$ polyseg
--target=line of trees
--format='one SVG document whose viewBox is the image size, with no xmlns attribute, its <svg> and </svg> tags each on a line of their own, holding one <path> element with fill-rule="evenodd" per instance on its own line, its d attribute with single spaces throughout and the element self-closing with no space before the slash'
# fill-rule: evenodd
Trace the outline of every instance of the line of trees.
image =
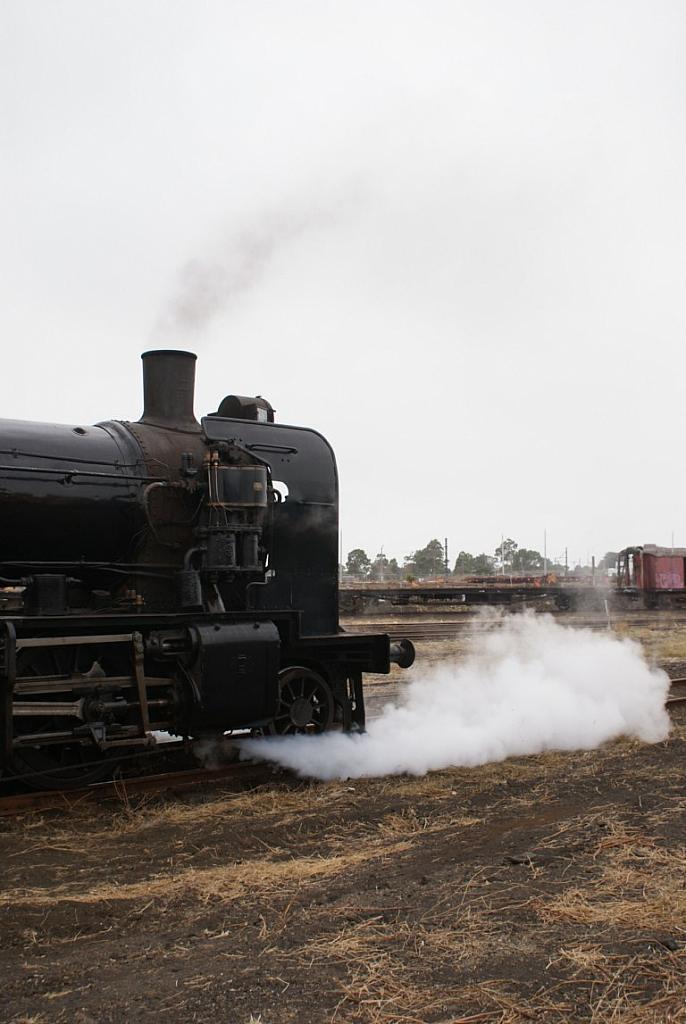
<svg viewBox="0 0 686 1024">
<path fill-rule="evenodd" d="M 348 554 L 344 571 L 349 575 L 372 579 L 401 579 L 442 575 L 446 573 L 444 549 L 439 540 L 433 538 L 425 547 L 417 550 L 406 556 L 401 567 L 395 558 L 390 559 L 381 552 L 372 560 L 363 549 L 353 549 Z"/>
<path fill-rule="evenodd" d="M 492 556 L 485 553 L 475 554 L 460 550 L 452 569 L 446 568 L 444 547 L 438 539 L 434 538 L 423 547 L 411 553 L 404 558 L 401 566 L 395 558 L 389 558 L 382 552 L 371 559 L 363 549 L 357 548 L 349 551 L 344 568 L 346 575 L 374 580 L 409 579 L 432 576 L 487 576 L 502 573 L 509 575 L 528 575 L 542 572 L 545 566 L 548 572 L 560 574 L 566 572 L 566 566 L 550 559 L 545 563 L 544 556 L 538 551 L 521 547 L 510 537 L 497 544 Z M 616 565 L 617 553 L 609 550 L 597 565 L 598 571 L 607 571 Z M 578 571 L 583 567 L 575 566 L 573 571 Z"/>
</svg>

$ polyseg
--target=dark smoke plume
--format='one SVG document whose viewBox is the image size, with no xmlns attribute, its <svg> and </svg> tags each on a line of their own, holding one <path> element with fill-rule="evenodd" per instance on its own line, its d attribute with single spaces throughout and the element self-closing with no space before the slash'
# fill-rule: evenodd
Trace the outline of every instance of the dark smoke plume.
<svg viewBox="0 0 686 1024">
<path fill-rule="evenodd" d="M 331 226 L 340 221 L 359 197 L 355 189 L 327 203 L 311 203 L 298 209 L 290 205 L 287 211 L 264 213 L 256 222 L 231 234 L 225 243 L 216 244 L 213 255 L 192 258 L 179 270 L 165 309 L 158 320 L 153 333 L 157 341 L 177 335 L 200 334 L 216 316 L 228 310 L 236 301 L 260 285 L 277 255 L 287 246 L 306 234 Z"/>
</svg>

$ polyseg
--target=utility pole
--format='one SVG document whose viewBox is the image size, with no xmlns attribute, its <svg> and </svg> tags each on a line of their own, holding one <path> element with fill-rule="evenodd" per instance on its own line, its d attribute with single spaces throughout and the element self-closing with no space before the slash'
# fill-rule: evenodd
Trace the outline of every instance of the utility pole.
<svg viewBox="0 0 686 1024">
<path fill-rule="evenodd" d="M 448 539 L 446 536 L 444 543 L 444 564 L 445 574 L 447 575 L 449 571 L 448 541 Z"/>
<path fill-rule="evenodd" d="M 544 576 L 547 576 L 547 531 L 544 527 Z"/>
</svg>

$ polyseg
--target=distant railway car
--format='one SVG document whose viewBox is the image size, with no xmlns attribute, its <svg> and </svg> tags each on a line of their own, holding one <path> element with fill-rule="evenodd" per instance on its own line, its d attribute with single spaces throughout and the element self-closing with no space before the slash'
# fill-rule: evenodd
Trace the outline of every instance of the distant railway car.
<svg viewBox="0 0 686 1024">
<path fill-rule="evenodd" d="M 671 605 L 686 603 L 686 548 L 659 547 L 653 544 L 623 549 L 618 555 L 617 574 L 615 584 L 618 594 L 628 600 L 637 602 L 648 608 L 667 607 Z"/>
</svg>

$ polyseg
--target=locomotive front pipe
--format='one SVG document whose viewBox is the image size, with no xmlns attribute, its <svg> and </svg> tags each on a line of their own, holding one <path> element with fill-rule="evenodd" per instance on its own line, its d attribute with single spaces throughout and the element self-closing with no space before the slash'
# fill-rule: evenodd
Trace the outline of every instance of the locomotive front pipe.
<svg viewBox="0 0 686 1024">
<path fill-rule="evenodd" d="M 402 668 L 408 668 L 414 663 L 415 657 L 415 648 L 411 641 L 407 639 L 401 639 L 390 644 L 390 654 L 389 659 L 391 663 L 396 664 Z"/>
</svg>

